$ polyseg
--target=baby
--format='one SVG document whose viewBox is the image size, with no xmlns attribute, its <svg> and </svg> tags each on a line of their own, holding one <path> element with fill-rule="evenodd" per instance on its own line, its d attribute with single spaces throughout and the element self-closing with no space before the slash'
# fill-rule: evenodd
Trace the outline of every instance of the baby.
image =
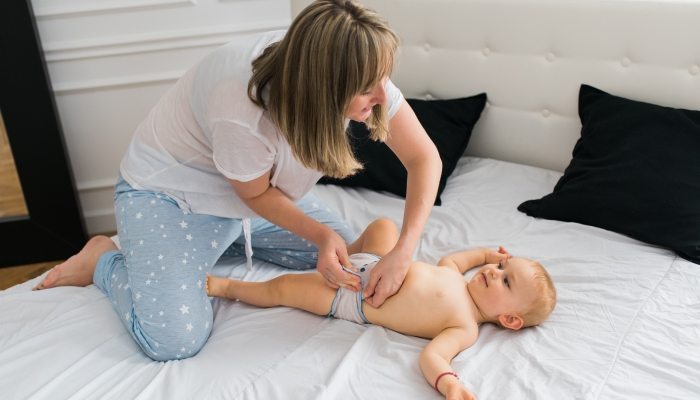
<svg viewBox="0 0 700 400">
<path fill-rule="evenodd" d="M 556 302 L 556 293 L 550 276 L 538 262 L 522 258 L 513 258 L 501 246 L 498 251 L 487 249 L 476 249 L 455 253 L 442 258 L 436 266 L 420 262 L 412 262 L 400 290 L 376 309 L 362 300 L 362 292 L 330 288 L 320 273 L 286 274 L 266 282 L 247 282 L 209 276 L 206 285 L 207 293 L 212 296 L 236 299 L 260 307 L 287 306 L 301 309 L 320 315 L 332 316 L 363 324 L 376 324 L 403 334 L 432 339 L 420 355 L 419 363 L 425 377 L 437 390 L 450 399 L 473 399 L 474 395 L 460 383 L 449 363 L 458 353 L 474 344 L 478 335 L 478 324 L 491 322 L 505 328 L 516 330 L 541 323 L 551 314 Z M 360 276 L 364 287 L 368 281 L 370 271 L 380 258 L 393 248 L 398 238 L 396 226 L 390 219 L 379 219 L 370 224 L 358 239 L 347 247 L 352 266 L 344 270 Z M 462 274 L 475 266 L 482 266 L 470 281 L 466 282 Z"/>
</svg>

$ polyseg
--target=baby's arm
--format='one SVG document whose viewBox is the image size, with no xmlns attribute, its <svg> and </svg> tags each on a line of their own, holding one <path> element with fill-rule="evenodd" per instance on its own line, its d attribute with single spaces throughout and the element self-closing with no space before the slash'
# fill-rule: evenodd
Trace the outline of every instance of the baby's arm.
<svg viewBox="0 0 700 400">
<path fill-rule="evenodd" d="M 426 347 L 421 354 L 419 360 L 421 369 L 425 377 L 430 384 L 435 387 L 436 379 L 440 377 L 437 387 L 438 390 L 449 399 L 475 399 L 475 396 L 464 386 L 460 382 L 454 375 L 448 374 L 440 375 L 446 372 L 453 372 L 450 366 L 450 361 L 460 352 L 469 347 L 475 342 L 478 335 L 478 329 L 476 326 L 472 328 L 464 327 L 455 327 L 447 328 L 435 337 Z"/>
<path fill-rule="evenodd" d="M 474 249 L 451 254 L 442 258 L 437 265 L 440 266 L 446 266 L 454 269 L 463 274 L 468 270 L 477 266 L 489 263 L 497 263 L 512 257 L 501 245 L 497 251 L 486 248 Z"/>
</svg>

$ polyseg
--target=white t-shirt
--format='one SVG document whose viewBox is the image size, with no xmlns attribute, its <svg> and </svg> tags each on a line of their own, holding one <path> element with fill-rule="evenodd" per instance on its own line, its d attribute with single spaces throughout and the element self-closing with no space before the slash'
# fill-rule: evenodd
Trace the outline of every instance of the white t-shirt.
<svg viewBox="0 0 700 400">
<path fill-rule="evenodd" d="M 246 182 L 271 171 L 271 185 L 277 188 L 294 202 L 302 198 L 322 176 L 321 172 L 303 167 L 293 156 L 290 147 L 273 123 L 268 113 L 251 102 L 247 95 L 247 86 L 252 73 L 252 62 L 270 44 L 281 40 L 286 31 L 275 31 L 240 38 L 219 48 L 191 68 L 161 99 L 137 129 L 120 168 L 121 176 L 135 189 L 163 193 L 174 199 L 184 211 L 233 218 L 251 218 L 259 216 L 245 205 L 225 178 Z M 387 80 L 388 114 L 390 118 L 396 113 L 403 100 L 403 95 L 391 82 Z"/>
</svg>

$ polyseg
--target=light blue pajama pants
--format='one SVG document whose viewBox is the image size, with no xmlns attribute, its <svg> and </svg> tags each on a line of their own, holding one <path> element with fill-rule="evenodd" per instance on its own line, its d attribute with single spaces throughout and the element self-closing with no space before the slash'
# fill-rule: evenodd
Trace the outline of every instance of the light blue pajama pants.
<svg viewBox="0 0 700 400">
<path fill-rule="evenodd" d="M 206 276 L 221 255 L 245 255 L 241 220 L 183 212 L 175 201 L 165 195 L 134 189 L 120 177 L 115 187 L 115 209 L 121 250 L 108 251 L 99 258 L 94 275 L 94 282 L 110 299 L 118 315 L 136 341 L 147 355 L 157 361 L 187 358 L 196 354 L 206 342 L 212 329 L 213 315 L 210 302 L 205 290 Z M 315 269 L 318 249 L 315 245 L 261 218 L 251 219 L 251 241 L 254 257 L 293 269 Z M 304 213 L 336 230 L 349 244 L 358 237 L 342 217 L 312 194 L 308 194 L 296 204 Z"/>
</svg>

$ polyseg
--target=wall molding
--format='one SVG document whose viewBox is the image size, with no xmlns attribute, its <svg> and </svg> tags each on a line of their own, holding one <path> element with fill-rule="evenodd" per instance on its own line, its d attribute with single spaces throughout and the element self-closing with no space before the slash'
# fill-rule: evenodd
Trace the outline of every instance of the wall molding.
<svg viewBox="0 0 700 400">
<path fill-rule="evenodd" d="M 169 71 L 147 74 L 108 78 L 59 83 L 52 84 L 53 90 L 55 95 L 71 94 L 73 93 L 108 89 L 131 86 L 136 86 L 149 85 L 173 82 L 177 81 L 186 71 Z"/>
<path fill-rule="evenodd" d="M 96 190 L 100 190 L 110 188 L 108 189 L 113 189 L 116 183 L 118 178 L 109 178 L 80 182 L 76 183 L 76 187 L 79 192 L 92 191 Z"/>
<path fill-rule="evenodd" d="M 58 18 L 64 18 L 97 14 L 159 8 L 186 6 L 197 5 L 197 0 L 128 0 L 94 1 L 77 4 L 70 4 L 51 6 L 44 6 L 34 7 L 34 16 L 39 20 Z"/>
<path fill-rule="evenodd" d="M 43 47 L 46 61 L 51 62 L 123 55 L 195 47 L 200 47 L 226 43 L 233 34 L 249 33 L 288 28 L 290 21 L 286 20 L 279 20 L 210 27 L 164 32 L 158 32 L 118 37 L 103 38 L 51 43 L 45 43 Z"/>
<path fill-rule="evenodd" d="M 84 212 L 83 216 L 88 234 L 90 235 L 112 233 L 117 230 L 116 223 L 115 212 L 113 208 L 108 209 L 103 209 L 88 211 Z"/>
<path fill-rule="evenodd" d="M 106 208 L 97 208 L 86 211 L 83 202 L 83 216 L 88 234 L 91 235 L 107 233 L 116 231 L 115 211 L 113 206 Z M 89 195 L 94 196 L 96 195 L 103 199 L 113 199 L 114 186 L 118 178 L 107 178 L 83 182 L 76 185 L 80 196 Z"/>
<path fill-rule="evenodd" d="M 84 218 L 89 218 L 107 216 L 114 216 L 115 212 L 114 208 L 105 208 L 107 209 L 102 209 L 87 211 L 84 214 Z"/>
</svg>

